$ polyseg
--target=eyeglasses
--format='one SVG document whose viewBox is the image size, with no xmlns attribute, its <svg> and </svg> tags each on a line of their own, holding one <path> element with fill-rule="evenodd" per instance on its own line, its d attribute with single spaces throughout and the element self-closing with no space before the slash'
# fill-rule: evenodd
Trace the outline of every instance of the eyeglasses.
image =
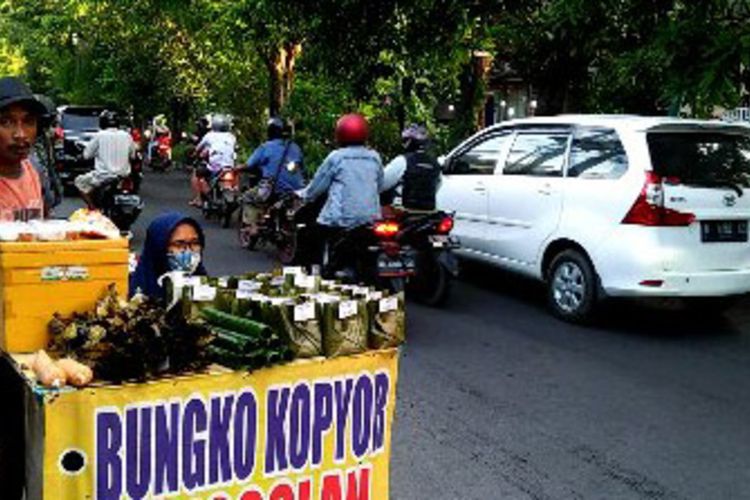
<svg viewBox="0 0 750 500">
<path fill-rule="evenodd" d="M 188 250 L 193 251 L 200 251 L 202 248 L 202 244 L 200 240 L 177 240 L 170 242 L 169 247 L 171 249 L 182 251 Z"/>
</svg>

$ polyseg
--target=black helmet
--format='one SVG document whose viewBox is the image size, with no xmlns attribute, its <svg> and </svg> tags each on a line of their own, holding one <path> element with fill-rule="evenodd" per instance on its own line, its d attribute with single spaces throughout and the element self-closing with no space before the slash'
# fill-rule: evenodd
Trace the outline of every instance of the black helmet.
<svg viewBox="0 0 750 500">
<path fill-rule="evenodd" d="M 118 121 L 117 114 L 113 111 L 109 110 L 105 110 L 99 114 L 99 122 L 100 128 L 104 129 L 108 128 L 117 127 L 118 125 Z"/>
<path fill-rule="evenodd" d="M 211 130 L 218 132 L 227 132 L 230 130 L 231 126 L 229 118 L 225 115 L 221 114 L 213 114 L 211 121 Z"/>
<path fill-rule="evenodd" d="M 277 139 L 282 138 L 284 134 L 285 124 L 283 120 L 279 117 L 271 117 L 267 123 L 267 131 L 268 139 Z"/>
<path fill-rule="evenodd" d="M 406 150 L 415 150 L 424 147 L 427 143 L 429 139 L 429 135 L 425 127 L 417 124 L 412 124 L 403 130 L 401 136 L 403 145 Z"/>
</svg>

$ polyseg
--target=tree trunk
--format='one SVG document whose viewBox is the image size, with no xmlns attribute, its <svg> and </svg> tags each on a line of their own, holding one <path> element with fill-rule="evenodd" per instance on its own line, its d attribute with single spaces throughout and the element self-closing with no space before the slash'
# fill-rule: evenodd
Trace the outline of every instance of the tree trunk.
<svg viewBox="0 0 750 500">
<path fill-rule="evenodd" d="M 294 75 L 296 58 L 298 57 L 302 49 L 301 43 L 295 42 L 287 42 L 281 47 L 274 48 L 264 59 L 269 73 L 269 111 L 271 116 L 275 116 L 279 114 L 285 105 L 292 93 L 294 84 Z"/>
</svg>

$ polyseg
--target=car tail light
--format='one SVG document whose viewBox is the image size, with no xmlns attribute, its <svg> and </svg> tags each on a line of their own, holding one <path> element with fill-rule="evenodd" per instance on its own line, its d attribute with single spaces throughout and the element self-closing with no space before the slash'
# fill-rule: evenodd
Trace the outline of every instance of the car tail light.
<svg viewBox="0 0 750 500">
<path fill-rule="evenodd" d="M 62 144 L 64 140 L 64 130 L 62 127 L 58 126 L 54 128 L 54 142 L 57 144 Z"/>
<path fill-rule="evenodd" d="M 453 218 L 449 216 L 445 216 L 439 223 L 436 228 L 437 233 L 442 234 L 449 234 L 452 230 L 454 226 L 454 222 Z"/>
<path fill-rule="evenodd" d="M 381 221 L 374 224 L 373 232 L 380 238 L 387 239 L 391 238 L 396 235 L 400 231 L 400 227 L 398 223 L 393 221 Z"/>
<path fill-rule="evenodd" d="M 650 226 L 669 227 L 688 226 L 695 221 L 695 214 L 679 211 L 664 207 L 664 199 L 663 178 L 652 172 L 646 172 L 646 180 L 642 189 L 633 205 L 623 220 L 623 224 Z M 669 185 L 676 180 L 679 184 L 679 180 L 669 178 Z"/>
</svg>

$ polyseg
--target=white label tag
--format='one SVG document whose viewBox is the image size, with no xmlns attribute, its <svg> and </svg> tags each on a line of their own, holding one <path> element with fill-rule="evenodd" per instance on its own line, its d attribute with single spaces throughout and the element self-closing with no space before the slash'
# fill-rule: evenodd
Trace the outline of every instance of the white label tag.
<svg viewBox="0 0 750 500">
<path fill-rule="evenodd" d="M 207 285 L 200 285 L 193 288 L 193 300 L 200 302 L 212 301 L 215 299 L 217 292 L 217 288 Z"/>
<path fill-rule="evenodd" d="M 296 287 L 307 289 L 313 289 L 315 286 L 315 277 L 301 274 L 297 274 L 295 277 L 294 283 Z"/>
<path fill-rule="evenodd" d="M 89 279 L 89 273 L 88 268 L 79 266 L 75 266 L 67 268 L 66 276 L 68 280 L 77 281 L 83 281 Z"/>
<path fill-rule="evenodd" d="M 251 290 L 238 289 L 235 294 L 236 298 L 239 299 L 251 299 L 255 294 L 256 296 L 256 292 L 250 291 Z"/>
<path fill-rule="evenodd" d="M 375 301 L 375 300 L 379 300 L 383 298 L 383 292 L 381 291 L 371 291 L 368 295 L 368 300 Z"/>
<path fill-rule="evenodd" d="M 62 267 L 44 267 L 41 271 L 41 280 L 46 281 L 60 281 L 64 279 L 65 273 L 65 269 Z"/>
<path fill-rule="evenodd" d="M 352 316 L 356 315 L 358 310 L 358 305 L 357 301 L 342 301 L 339 305 L 339 319 L 345 319 Z"/>
<path fill-rule="evenodd" d="M 289 267 L 284 267 L 282 273 L 284 275 L 300 275 L 304 274 L 304 270 L 302 267 L 298 266 L 291 266 Z"/>
<path fill-rule="evenodd" d="M 315 304 L 312 302 L 306 302 L 306 303 L 298 305 L 294 307 L 294 321 L 297 322 L 309 321 L 315 318 Z"/>
<path fill-rule="evenodd" d="M 198 276 L 187 276 L 182 279 L 180 286 L 197 287 L 201 286 L 202 282 L 200 277 Z"/>
<path fill-rule="evenodd" d="M 395 297 L 389 297 L 379 300 L 379 312 L 382 313 L 393 311 L 398 309 L 398 299 Z"/>
<path fill-rule="evenodd" d="M 226 288 L 228 287 L 229 279 L 226 277 L 220 277 L 218 280 L 218 286 L 221 288 Z"/>
<path fill-rule="evenodd" d="M 238 283 L 238 292 L 241 291 L 249 293 L 254 292 L 260 290 L 262 284 L 256 281 L 252 280 L 240 280 Z"/>
</svg>

